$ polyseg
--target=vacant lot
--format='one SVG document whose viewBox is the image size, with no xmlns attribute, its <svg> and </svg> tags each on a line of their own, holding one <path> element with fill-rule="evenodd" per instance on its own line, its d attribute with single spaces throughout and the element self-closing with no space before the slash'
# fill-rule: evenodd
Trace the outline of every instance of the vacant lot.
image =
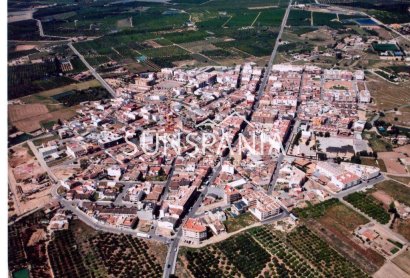
<svg viewBox="0 0 410 278">
<path fill-rule="evenodd" d="M 367 86 L 372 95 L 372 97 L 376 103 L 377 109 L 382 110 L 386 110 L 386 111 L 410 102 L 410 92 L 406 85 L 398 85 L 392 84 L 384 80 L 373 75 L 368 75 L 369 77 L 367 84 Z"/>
<path fill-rule="evenodd" d="M 50 259 L 50 264 L 53 270 L 55 276 L 62 277 L 70 276 L 79 277 L 120 277 L 125 276 L 129 272 L 138 277 L 159 277 L 162 273 L 162 267 L 165 261 L 166 250 L 162 244 L 144 240 L 135 237 L 105 233 L 100 233 L 92 229 L 79 221 L 75 221 L 68 230 L 55 232 L 55 237 L 48 246 L 48 252 Z M 76 274 L 81 272 L 81 276 Z"/>
<path fill-rule="evenodd" d="M 406 251 L 404 252 L 403 252 L 395 258 L 393 259 L 393 263 L 395 264 L 404 271 L 408 274 L 410 275 L 410 263 L 409 265 L 410 259 L 410 251 Z"/>
<path fill-rule="evenodd" d="M 410 219 L 397 219 L 394 225 L 394 230 L 398 232 L 400 234 L 405 238 L 410 241 Z"/>
<path fill-rule="evenodd" d="M 402 184 L 392 180 L 386 180 L 377 184 L 375 187 L 376 189 L 381 190 L 385 192 L 391 196 L 394 199 L 408 206 L 410 206 L 410 187 L 408 187 Z"/>
<path fill-rule="evenodd" d="M 405 158 L 405 155 L 401 153 L 393 151 L 389 152 L 382 152 L 378 153 L 378 157 L 384 161 L 387 171 L 390 174 L 407 174 L 406 167 L 402 164 L 399 162 L 399 158 Z"/>
<path fill-rule="evenodd" d="M 257 222 L 257 220 L 255 217 L 254 218 L 250 212 L 248 212 L 241 215 L 234 218 L 235 217 L 229 217 L 224 223 L 228 232 L 234 232 L 250 225 Z"/>
</svg>

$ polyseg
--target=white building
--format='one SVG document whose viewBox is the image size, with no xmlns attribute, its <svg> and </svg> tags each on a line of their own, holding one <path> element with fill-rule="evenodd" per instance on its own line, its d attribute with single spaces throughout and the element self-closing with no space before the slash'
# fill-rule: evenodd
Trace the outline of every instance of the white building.
<svg viewBox="0 0 410 278">
<path fill-rule="evenodd" d="M 47 147 L 41 148 L 38 150 L 39 152 L 43 157 L 43 158 L 47 156 L 51 155 L 58 152 L 58 147 L 56 146 L 49 146 Z"/>
</svg>

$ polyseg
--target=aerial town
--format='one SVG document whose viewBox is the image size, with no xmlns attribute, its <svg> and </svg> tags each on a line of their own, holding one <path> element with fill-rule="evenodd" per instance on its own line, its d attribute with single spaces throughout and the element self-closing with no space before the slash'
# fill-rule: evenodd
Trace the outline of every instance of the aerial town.
<svg viewBox="0 0 410 278">
<path fill-rule="evenodd" d="M 385 25 L 377 7 L 359 6 L 360 11 L 342 1 L 277 1 L 272 7 L 264 0 L 237 3 L 233 11 L 221 0 L 188 3 L 177 1 L 152 2 L 104 1 L 104 5 L 86 3 L 84 10 L 75 4 L 54 4 L 44 0 L 23 9 L 16 4 L 9 12 L 9 43 L 8 230 L 9 277 L 350 277 L 410 277 L 410 95 L 409 36 L 410 8 L 394 22 Z M 160 22 L 172 21 L 173 27 L 161 29 L 154 21 L 142 25 L 131 17 L 119 20 L 116 14 L 123 9 L 123 14 L 154 13 Z M 107 30 L 108 21 L 87 23 L 93 9 L 109 13 L 116 21 L 116 32 Z M 259 47 L 242 39 L 251 31 Z M 198 4 L 208 8 L 216 17 L 206 18 Z M 34 21 L 39 34 L 30 34 L 28 21 Z M 185 18 L 182 26 L 176 27 L 179 16 Z M 273 23 L 270 12 L 279 17 Z M 242 22 L 251 17 L 250 26 Z M 22 81 L 26 74 L 31 82 Z M 47 72 L 42 78 L 38 71 Z"/>
</svg>

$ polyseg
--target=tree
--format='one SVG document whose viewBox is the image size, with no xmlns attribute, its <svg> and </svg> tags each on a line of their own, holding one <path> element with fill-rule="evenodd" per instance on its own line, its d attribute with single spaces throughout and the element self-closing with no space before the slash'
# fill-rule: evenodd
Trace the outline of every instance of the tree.
<svg viewBox="0 0 410 278">
<path fill-rule="evenodd" d="M 351 157 L 351 162 L 357 164 L 361 164 L 361 160 L 359 155 L 355 155 Z"/>
<path fill-rule="evenodd" d="M 301 135 L 301 131 L 297 131 L 299 132 L 295 135 L 294 141 L 294 145 L 299 145 L 299 141 L 301 137 L 302 133 Z"/>
<path fill-rule="evenodd" d="M 395 205 L 393 201 L 392 201 L 389 206 L 389 212 L 392 213 L 396 213 L 397 211 L 395 207 Z"/>
</svg>

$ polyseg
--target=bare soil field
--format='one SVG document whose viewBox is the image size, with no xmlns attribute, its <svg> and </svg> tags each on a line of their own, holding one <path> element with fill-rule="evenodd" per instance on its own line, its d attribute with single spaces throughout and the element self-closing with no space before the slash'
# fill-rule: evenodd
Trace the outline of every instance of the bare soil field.
<svg viewBox="0 0 410 278">
<path fill-rule="evenodd" d="M 10 122 L 18 129 L 24 132 L 32 132 L 41 128 L 40 122 L 50 119 L 52 116 L 48 112 L 48 108 L 43 104 L 36 103 L 38 104 L 11 105 L 8 106 L 9 110 L 9 114 L 8 112 Z"/>
<path fill-rule="evenodd" d="M 405 238 L 410 241 L 410 219 L 405 219 L 407 220 L 399 219 L 401 220 L 397 220 L 394 225 L 394 230 Z"/>
<path fill-rule="evenodd" d="M 29 197 L 21 198 L 20 192 L 28 192 L 41 187 L 37 184 L 27 183 L 22 183 L 21 181 L 40 175 L 44 174 L 45 172 L 32 154 L 30 148 L 25 144 L 13 147 L 13 153 L 9 154 L 9 170 L 8 168 L 10 190 L 14 196 L 14 200 L 17 214 L 20 215 L 42 206 L 43 206 L 49 202 L 51 197 L 51 187 L 40 189 L 40 191 L 32 194 Z"/>
<path fill-rule="evenodd" d="M 349 81 L 335 80 L 337 81 L 328 81 L 324 83 L 324 89 L 332 89 L 334 87 L 342 87 L 347 89 L 348 90 L 353 90 L 353 83 Z"/>
<path fill-rule="evenodd" d="M 184 43 L 180 45 L 190 50 L 190 51 L 198 53 L 198 52 L 214 50 L 218 49 L 220 49 L 207 41 L 197 41 L 199 42 L 196 42 Z"/>
<path fill-rule="evenodd" d="M 383 160 L 385 164 L 388 173 L 393 174 L 407 174 L 407 172 L 405 166 L 401 164 L 398 160 L 400 158 L 404 158 L 405 156 L 404 154 L 394 151 L 392 152 L 379 152 L 378 154 L 378 158 Z"/>
<path fill-rule="evenodd" d="M 58 94 L 73 90 L 84 90 L 93 87 L 100 87 L 101 85 L 98 81 L 94 79 L 94 80 L 87 81 L 79 83 L 76 83 L 45 91 L 36 94 L 21 98 L 22 101 L 27 103 L 30 99 L 30 97 L 36 96 L 47 97 L 51 97 Z"/>
<path fill-rule="evenodd" d="M 249 10 L 253 10 L 266 9 L 274 8 L 278 8 L 278 6 L 276 5 L 270 5 L 265 6 L 262 6 L 248 7 Z"/>
<path fill-rule="evenodd" d="M 387 278 L 385 277 L 392 278 L 408 278 L 409 276 L 402 270 L 397 266 L 391 262 L 390 261 L 383 265 L 383 266 L 379 271 L 375 273 L 373 277 L 376 278 Z"/>
<path fill-rule="evenodd" d="M 392 179 L 407 185 L 410 186 L 410 176 L 408 177 L 399 176 L 389 175 L 388 177 Z"/>
<path fill-rule="evenodd" d="M 64 180 L 70 177 L 74 174 L 78 174 L 82 171 L 81 170 L 80 168 L 68 167 L 63 166 L 58 168 L 54 167 L 53 170 L 52 168 L 53 172 L 58 179 Z"/>
<path fill-rule="evenodd" d="M 146 42 L 146 43 L 154 48 L 158 48 L 162 47 L 162 45 L 158 43 L 154 40 L 148 40 L 144 42 Z"/>
<path fill-rule="evenodd" d="M 9 112 L 9 118 L 12 122 L 16 122 L 22 120 L 32 118 L 32 117 L 47 113 L 48 111 L 46 106 L 42 104 L 25 104 L 21 105 L 10 105 L 8 106 Z"/>
<path fill-rule="evenodd" d="M 381 190 L 378 190 L 374 192 L 371 195 L 379 201 L 386 207 L 388 207 L 393 200 L 394 199 L 385 192 Z"/>
<path fill-rule="evenodd" d="M 362 246 L 353 240 L 352 233 L 358 226 L 368 223 L 370 221 L 353 210 L 342 204 L 338 204 L 329 208 L 328 208 L 325 214 L 317 220 L 308 221 L 308 226 L 316 232 L 333 247 L 342 254 L 358 264 L 363 269 L 370 274 L 375 272 L 384 264 L 384 258 L 374 250 Z"/>
<path fill-rule="evenodd" d="M 20 130 L 24 132 L 32 132 L 41 128 L 41 124 L 48 121 L 56 121 L 59 119 L 69 119 L 76 115 L 75 110 L 79 107 L 75 106 L 67 108 L 52 98 L 52 96 L 72 90 L 83 90 L 92 87 L 99 87 L 100 83 L 96 80 L 93 80 L 61 87 L 54 89 L 45 91 L 22 98 L 20 99 L 27 104 L 19 105 L 9 105 L 9 121 Z"/>
<path fill-rule="evenodd" d="M 380 78 L 373 75 L 367 75 L 368 79 L 367 85 L 372 97 L 376 103 L 377 110 L 390 110 L 394 108 L 410 102 L 410 91 L 407 85 L 396 85 L 388 82 Z"/>
<path fill-rule="evenodd" d="M 327 45 L 335 43 L 335 41 L 332 36 L 330 31 L 325 29 L 320 29 L 301 35 L 301 37 L 302 39 L 307 40 L 311 43 L 315 45 Z"/>
<path fill-rule="evenodd" d="M 402 252 L 402 253 L 393 259 L 393 263 L 395 264 L 404 271 L 408 274 L 410 275 L 410 251 L 407 250 L 407 251 Z"/>
</svg>

